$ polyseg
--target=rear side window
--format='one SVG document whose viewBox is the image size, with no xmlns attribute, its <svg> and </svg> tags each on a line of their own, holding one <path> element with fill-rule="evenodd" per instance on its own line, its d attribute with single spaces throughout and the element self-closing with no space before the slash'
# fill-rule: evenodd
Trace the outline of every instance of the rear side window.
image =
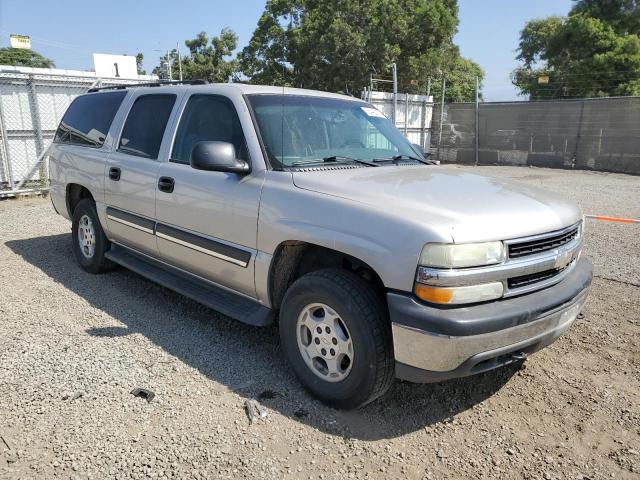
<svg viewBox="0 0 640 480">
<path fill-rule="evenodd" d="M 138 97 L 134 103 L 125 122 L 118 148 L 120 152 L 152 159 L 157 158 L 167 123 L 177 96 L 170 94 L 153 94 Z"/>
<path fill-rule="evenodd" d="M 193 95 L 189 98 L 179 125 L 171 157 L 171 162 L 189 164 L 193 148 L 199 141 L 220 141 L 234 144 L 237 159 L 249 160 L 244 134 L 234 104 L 227 98 L 220 95 L 207 95 Z"/>
<path fill-rule="evenodd" d="M 94 93 L 77 97 L 68 108 L 55 134 L 54 143 L 64 143 L 94 147 L 101 147 L 104 143 L 109 129 L 117 111 L 126 95 L 125 90 L 116 92 Z"/>
</svg>

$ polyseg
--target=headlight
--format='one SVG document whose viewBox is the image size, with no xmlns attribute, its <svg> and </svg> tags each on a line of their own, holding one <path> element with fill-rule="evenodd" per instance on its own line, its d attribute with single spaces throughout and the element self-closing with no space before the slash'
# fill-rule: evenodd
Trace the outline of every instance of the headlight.
<svg viewBox="0 0 640 480">
<path fill-rule="evenodd" d="M 424 246 L 420 258 L 419 265 L 439 268 L 462 268 L 495 264 L 503 262 L 506 256 L 505 247 L 501 241 L 469 244 L 443 244 L 431 243 Z"/>
</svg>

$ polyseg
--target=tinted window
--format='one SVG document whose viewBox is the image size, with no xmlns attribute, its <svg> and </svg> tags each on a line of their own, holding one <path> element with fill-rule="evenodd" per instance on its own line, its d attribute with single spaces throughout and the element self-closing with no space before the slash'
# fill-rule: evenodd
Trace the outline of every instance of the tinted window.
<svg viewBox="0 0 640 480">
<path fill-rule="evenodd" d="M 114 117 L 126 94 L 125 90 L 116 92 L 94 93 L 77 97 L 68 108 L 55 134 L 54 142 L 61 143 L 67 143 L 97 147 L 102 147 Z"/>
<path fill-rule="evenodd" d="M 143 95 L 136 99 L 129 113 L 123 129 L 118 150 L 124 153 L 150 158 L 157 158 L 167 122 L 176 99 L 176 95 L 168 94 Z"/>
<path fill-rule="evenodd" d="M 176 136 L 172 154 L 171 161 L 179 163 L 189 163 L 193 148 L 198 141 L 219 141 L 231 143 L 235 146 L 237 159 L 248 160 L 248 154 L 245 140 L 237 113 L 231 101 L 225 97 L 214 95 L 192 95 L 188 101 L 181 119 Z"/>
</svg>

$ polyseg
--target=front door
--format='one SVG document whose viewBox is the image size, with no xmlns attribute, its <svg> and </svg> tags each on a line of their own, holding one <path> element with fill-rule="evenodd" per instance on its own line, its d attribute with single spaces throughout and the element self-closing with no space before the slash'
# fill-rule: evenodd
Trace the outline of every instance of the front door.
<svg viewBox="0 0 640 480">
<path fill-rule="evenodd" d="M 157 255 L 157 246 L 154 234 L 155 218 L 155 202 L 163 139 L 166 126 L 176 101 L 176 94 L 142 94 L 134 98 L 122 131 L 116 142 L 115 149 L 109 156 L 106 167 L 105 180 L 105 198 L 108 229 L 110 238 L 117 242 L 151 255 Z"/>
<path fill-rule="evenodd" d="M 159 177 L 173 182 L 172 191 L 158 191 L 156 197 L 156 231 L 159 254 L 165 261 L 213 282 L 255 298 L 254 267 L 259 200 L 264 172 L 241 175 L 230 173 L 196 170 L 189 165 L 192 149 L 198 141 L 224 141 L 234 145 L 237 157 L 250 162 L 246 141 L 235 107 L 231 100 L 223 95 L 207 94 L 193 94 L 187 99 L 177 130 L 169 161 L 160 165 Z"/>
</svg>

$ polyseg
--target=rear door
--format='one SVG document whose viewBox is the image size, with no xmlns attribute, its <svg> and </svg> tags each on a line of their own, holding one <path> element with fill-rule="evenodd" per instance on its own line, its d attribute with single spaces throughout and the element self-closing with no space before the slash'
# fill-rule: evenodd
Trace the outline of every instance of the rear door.
<svg viewBox="0 0 640 480">
<path fill-rule="evenodd" d="M 140 89 L 131 100 L 128 114 L 107 162 L 105 176 L 105 193 L 106 213 L 109 233 L 112 240 L 148 254 L 157 256 L 157 249 L 155 235 L 155 204 L 159 167 L 163 158 L 166 158 L 170 142 L 164 138 L 166 128 L 178 99 L 176 93 L 170 91 L 165 93 L 148 93 L 150 89 Z"/>
<path fill-rule="evenodd" d="M 78 183 L 89 189 L 94 198 L 102 225 L 106 228 L 106 221 L 104 217 L 104 180 L 105 163 L 109 153 L 111 144 L 109 134 L 116 117 L 127 94 L 125 90 L 90 93 L 76 97 L 65 113 L 56 132 L 52 145 L 48 152 L 50 160 L 51 198 L 58 212 L 70 215 L 65 204 L 67 183 Z"/>
</svg>

